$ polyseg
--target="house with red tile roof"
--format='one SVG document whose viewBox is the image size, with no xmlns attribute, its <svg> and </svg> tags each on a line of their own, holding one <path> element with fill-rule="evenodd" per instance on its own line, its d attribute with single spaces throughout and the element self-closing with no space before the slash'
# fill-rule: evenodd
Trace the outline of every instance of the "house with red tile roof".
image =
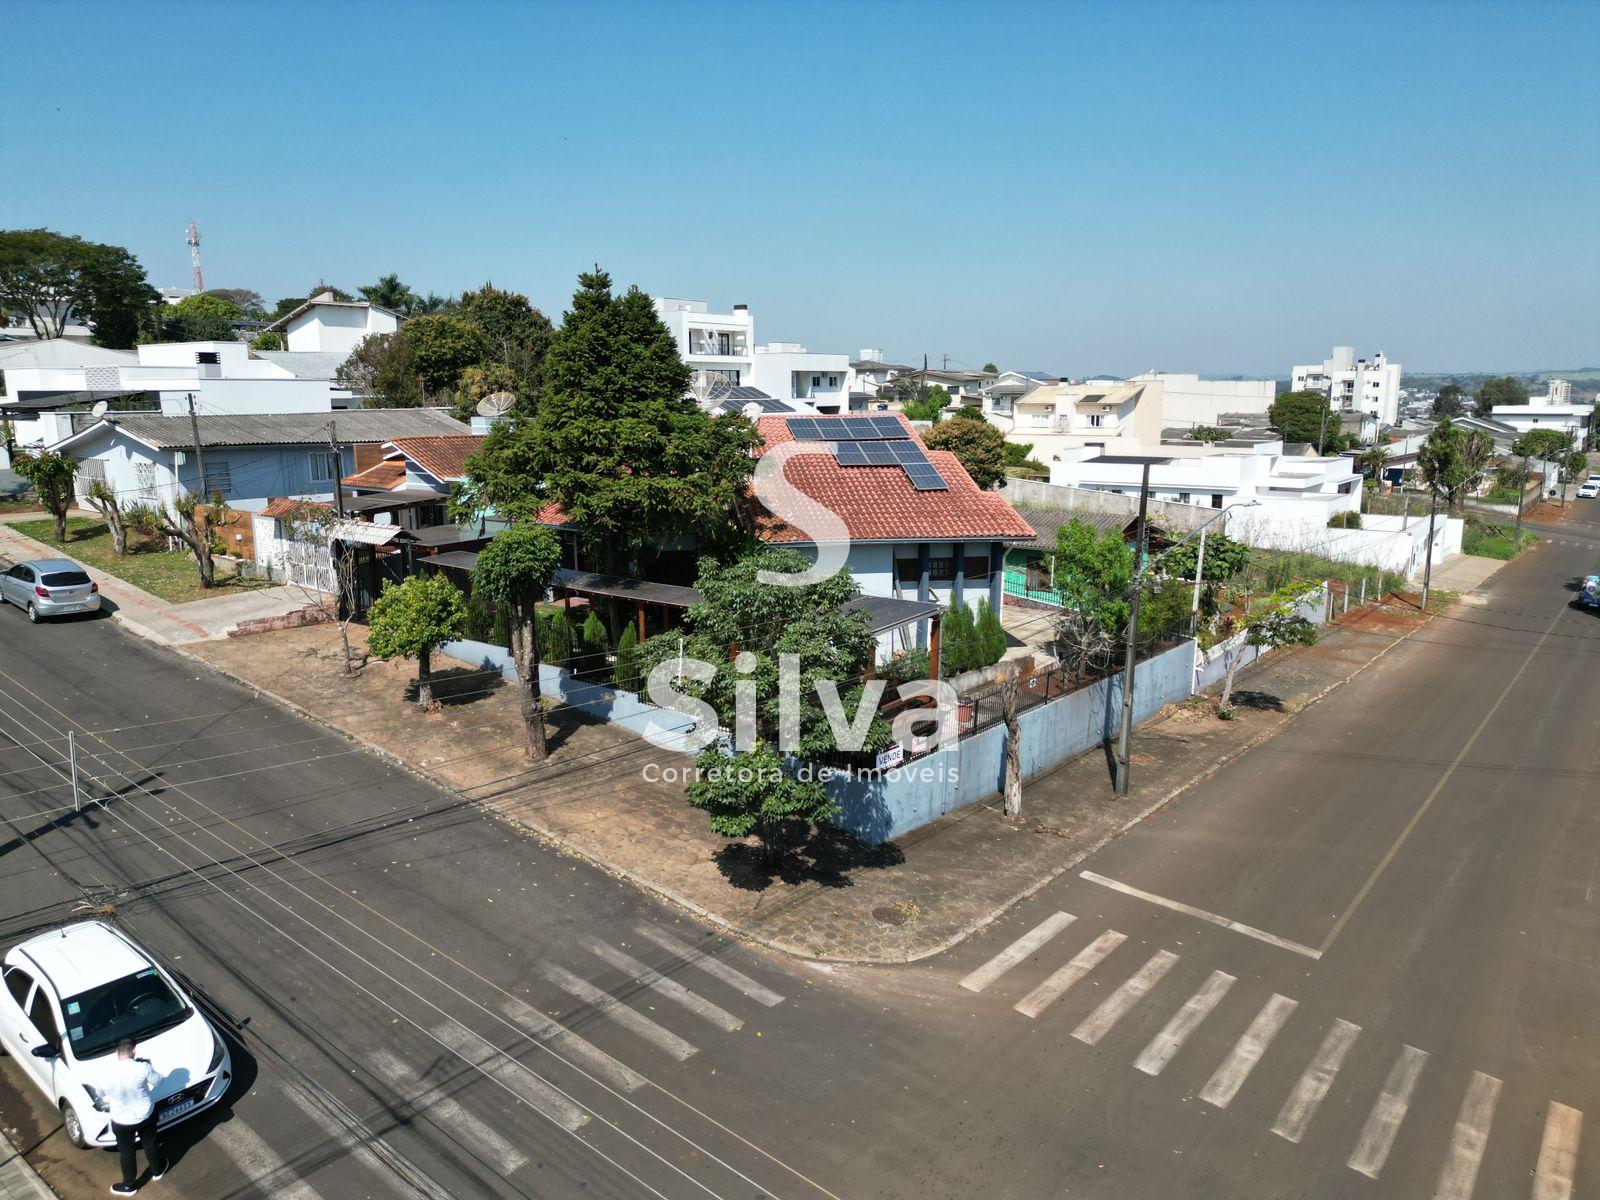
<svg viewBox="0 0 1600 1200">
<path fill-rule="evenodd" d="M 393 439 L 382 445 L 380 460 L 364 470 L 345 477 L 343 481 L 346 487 L 362 492 L 424 489 L 448 494 L 452 484 L 462 482 L 466 477 L 465 461 L 481 447 L 486 439 L 484 435 L 406 436 Z"/>
</svg>

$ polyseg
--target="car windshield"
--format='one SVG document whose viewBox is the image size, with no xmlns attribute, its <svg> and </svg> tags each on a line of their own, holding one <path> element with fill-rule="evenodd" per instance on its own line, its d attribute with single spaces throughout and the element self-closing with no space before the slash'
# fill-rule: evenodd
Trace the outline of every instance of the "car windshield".
<svg viewBox="0 0 1600 1200">
<path fill-rule="evenodd" d="M 67 570 L 48 573 L 42 576 L 42 584 L 47 587 L 64 587 L 85 585 L 90 582 L 89 576 L 81 571 Z"/>
<path fill-rule="evenodd" d="M 152 967 L 65 999 L 63 1006 L 67 1034 L 76 1057 L 84 1059 L 108 1052 L 124 1037 L 137 1040 L 179 1023 L 189 1016 L 190 1010 L 156 969 Z"/>
</svg>

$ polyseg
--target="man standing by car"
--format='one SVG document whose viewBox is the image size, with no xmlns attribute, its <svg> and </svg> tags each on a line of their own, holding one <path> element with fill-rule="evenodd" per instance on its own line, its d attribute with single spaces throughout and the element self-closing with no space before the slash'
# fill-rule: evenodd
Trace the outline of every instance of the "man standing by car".
<svg viewBox="0 0 1600 1200">
<path fill-rule="evenodd" d="M 133 1195 L 137 1192 L 136 1138 L 143 1143 L 152 1181 L 161 1179 L 166 1165 L 160 1146 L 153 1095 L 162 1078 L 147 1059 L 138 1059 L 133 1039 L 124 1038 L 119 1042 L 114 1059 L 103 1069 L 101 1091 L 107 1103 L 120 1159 L 122 1181 L 109 1189 L 115 1195 Z"/>
</svg>

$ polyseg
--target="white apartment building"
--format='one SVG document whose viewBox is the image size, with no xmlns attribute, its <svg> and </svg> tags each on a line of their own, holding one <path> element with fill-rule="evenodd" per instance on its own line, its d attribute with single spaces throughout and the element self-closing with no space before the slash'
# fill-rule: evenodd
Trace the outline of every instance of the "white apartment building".
<svg viewBox="0 0 1600 1200">
<path fill-rule="evenodd" d="M 1571 385 L 1569 381 L 1561 379 L 1552 379 L 1547 382 L 1547 394 L 1544 400 L 1548 406 L 1559 406 L 1571 404 Z"/>
<path fill-rule="evenodd" d="M 1320 364 L 1293 366 L 1291 376 L 1291 390 L 1317 390 L 1330 397 L 1331 405 L 1335 411 L 1363 414 L 1363 440 L 1375 439 L 1379 425 L 1394 426 L 1399 420 L 1401 364 L 1389 362 L 1381 351 L 1371 359 L 1355 359 L 1353 347 L 1334 347 L 1333 356 Z"/>
<path fill-rule="evenodd" d="M 1275 380 L 1224 380 L 1202 379 L 1197 373 L 1146 372 L 1127 381 L 1160 384 L 1160 409 L 1162 427 L 1216 426 L 1223 414 L 1251 413 L 1265 416 L 1275 397 Z"/>
<path fill-rule="evenodd" d="M 672 333 L 682 357 L 691 370 L 724 377 L 731 385 L 753 387 L 776 399 L 804 401 L 822 413 L 846 412 L 853 379 L 848 355 L 815 353 L 798 343 L 775 342 L 762 346 L 755 343 L 754 320 L 747 304 L 736 304 L 729 314 L 712 313 L 707 301 L 670 297 L 652 298 L 658 316 Z"/>
<path fill-rule="evenodd" d="M 1151 467 L 1151 498 L 1218 509 L 1239 501 L 1255 501 L 1254 520 L 1267 523 L 1291 522 L 1313 528 L 1326 528 L 1327 520 L 1337 513 L 1360 510 L 1361 477 L 1348 458 L 1287 455 L 1280 440 L 1245 446 L 1131 444 L 1107 450 L 1089 446 L 1063 452 L 1050 464 L 1052 484 L 1137 496 L 1141 485 L 1141 465 L 1133 462 L 1104 461 L 1102 456 L 1161 454 L 1172 461 Z M 1230 533 L 1235 522 L 1229 515 Z"/>
</svg>

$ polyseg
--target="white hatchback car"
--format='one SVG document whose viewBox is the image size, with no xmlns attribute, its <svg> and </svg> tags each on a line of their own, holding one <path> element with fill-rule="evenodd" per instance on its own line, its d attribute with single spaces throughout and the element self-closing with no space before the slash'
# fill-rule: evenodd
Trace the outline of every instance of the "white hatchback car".
<svg viewBox="0 0 1600 1200">
<path fill-rule="evenodd" d="M 225 1043 L 172 978 L 121 932 L 100 921 L 85 921 L 39 935 L 15 946 L 5 955 L 0 993 L 0 1043 L 60 1110 L 67 1137 L 78 1148 L 115 1146 L 108 1109 L 93 1087 L 95 1074 L 123 1037 L 134 1038 L 141 1058 L 148 1059 L 163 1079 L 155 1094 L 159 1125 L 163 1128 L 212 1106 L 224 1096 L 231 1081 L 231 1060 Z"/>
</svg>

